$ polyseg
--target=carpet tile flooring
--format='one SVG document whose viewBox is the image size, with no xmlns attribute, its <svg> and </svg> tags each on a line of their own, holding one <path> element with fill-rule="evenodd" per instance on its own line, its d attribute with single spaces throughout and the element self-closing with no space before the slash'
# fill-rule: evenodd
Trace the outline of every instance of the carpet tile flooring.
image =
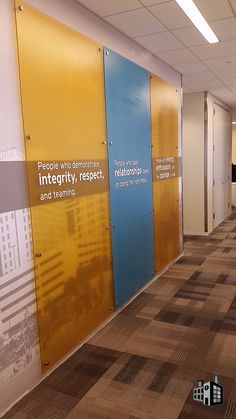
<svg viewBox="0 0 236 419">
<path fill-rule="evenodd" d="M 185 255 L 152 284 L 85 345 L 4 416 L 5 419 L 111 419 L 236 419 L 236 214 L 235 212 L 208 237 L 198 237 L 188 236 L 185 240 Z M 224 390 L 224 403 L 217 406 L 209 407 L 192 399 L 192 392 L 198 378 L 208 381 L 213 379 L 216 374 Z"/>
</svg>

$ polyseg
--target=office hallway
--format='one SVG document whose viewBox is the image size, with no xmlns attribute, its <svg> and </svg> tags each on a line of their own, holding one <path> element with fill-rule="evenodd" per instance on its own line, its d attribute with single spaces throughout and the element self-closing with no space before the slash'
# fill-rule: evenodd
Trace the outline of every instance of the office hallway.
<svg viewBox="0 0 236 419">
<path fill-rule="evenodd" d="M 18 419 L 32 418 L 55 419 L 59 418 L 78 419 L 96 418 L 105 419 L 113 418 L 126 419 L 173 419 L 236 418 L 236 214 L 235 212 L 208 237 L 188 237 L 185 241 L 185 255 L 170 269 L 150 286 L 91 340 L 20 402 L 4 417 Z M 210 408 L 192 400 L 192 391 L 197 379 L 211 380 L 216 373 L 224 390 L 224 405 Z"/>
</svg>

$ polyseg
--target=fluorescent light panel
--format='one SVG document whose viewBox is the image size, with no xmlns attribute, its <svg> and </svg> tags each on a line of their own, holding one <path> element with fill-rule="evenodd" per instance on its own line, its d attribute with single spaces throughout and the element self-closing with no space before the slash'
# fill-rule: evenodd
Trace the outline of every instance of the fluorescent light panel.
<svg viewBox="0 0 236 419">
<path fill-rule="evenodd" d="M 214 33 L 197 7 L 193 1 L 191 0 L 176 0 L 177 3 L 192 22 L 195 26 L 209 43 L 215 43 L 219 42 L 219 40 Z M 211 6 L 214 7 L 214 5 Z"/>
</svg>

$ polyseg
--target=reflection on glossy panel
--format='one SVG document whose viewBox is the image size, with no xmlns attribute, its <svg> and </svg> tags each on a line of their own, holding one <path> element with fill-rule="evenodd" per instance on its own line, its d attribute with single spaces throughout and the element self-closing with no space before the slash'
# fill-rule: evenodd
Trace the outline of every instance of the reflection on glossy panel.
<svg viewBox="0 0 236 419">
<path fill-rule="evenodd" d="M 96 43 L 46 16 L 20 1 L 24 11 L 16 10 L 16 14 L 23 117 L 29 184 L 34 249 L 39 331 L 43 369 L 50 367 L 97 327 L 110 314 L 113 304 L 113 294 L 112 273 L 109 208 L 107 164 L 107 150 L 103 142 L 106 136 L 102 47 Z"/>
<path fill-rule="evenodd" d="M 154 271 L 153 230 L 152 199 L 152 185 L 150 139 L 150 95 L 149 74 L 142 68 L 111 50 L 105 50 L 105 77 L 108 138 L 113 140 L 109 147 L 110 199 L 111 212 L 113 257 L 115 299 L 116 307 L 119 307 L 126 302 L 153 277 Z"/>
<path fill-rule="evenodd" d="M 178 256 L 180 249 L 179 245 L 180 241 L 179 236 L 179 199 L 178 136 L 178 93 L 175 87 L 153 75 L 151 78 L 151 112 L 152 134 L 152 152 L 153 174 L 153 194 L 154 216 L 155 263 L 155 269 L 158 273 L 175 258 Z"/>
</svg>

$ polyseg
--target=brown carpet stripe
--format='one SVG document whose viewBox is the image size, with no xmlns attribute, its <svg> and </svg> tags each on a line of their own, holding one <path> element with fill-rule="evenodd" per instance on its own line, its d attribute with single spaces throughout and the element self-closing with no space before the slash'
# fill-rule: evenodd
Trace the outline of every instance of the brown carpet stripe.
<svg viewBox="0 0 236 419">
<path fill-rule="evenodd" d="M 185 255 L 164 274 L 153 283 L 94 337 L 5 415 L 4 419 L 182 419 L 236 419 L 236 233 L 236 212 L 235 212 L 209 236 L 199 237 L 189 236 L 185 238 Z M 224 388 L 224 405 L 210 408 L 192 399 L 192 391 L 196 384 L 196 379 L 212 380 L 216 374 L 219 378 L 219 382 Z"/>
</svg>

